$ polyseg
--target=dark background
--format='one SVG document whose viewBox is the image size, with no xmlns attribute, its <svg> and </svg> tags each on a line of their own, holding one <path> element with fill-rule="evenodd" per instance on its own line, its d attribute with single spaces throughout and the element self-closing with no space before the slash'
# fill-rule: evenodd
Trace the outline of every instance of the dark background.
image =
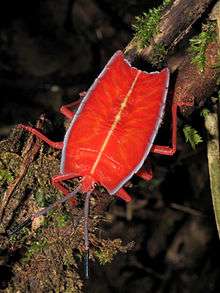
<svg viewBox="0 0 220 293">
<path fill-rule="evenodd" d="M 9 130 L 6 125 L 10 126 L 18 122 L 36 119 L 42 111 L 53 109 L 57 110 L 58 106 L 64 102 L 77 98 L 78 91 L 87 89 L 106 62 L 117 49 L 123 49 L 132 36 L 131 23 L 135 15 L 141 14 L 143 10 L 148 9 L 150 3 L 146 5 L 145 1 L 99 1 L 93 1 L 87 0 L 79 1 L 57 0 L 45 1 L 36 0 L 32 1 L 3 1 L 0 10 L 0 68 L 1 76 L 0 80 L 1 96 L 1 134 L 6 134 Z M 55 98 L 50 96 L 54 85 L 59 86 L 60 93 Z M 154 1 L 155 6 L 158 1 Z"/>
<path fill-rule="evenodd" d="M 105 227 L 108 237 L 121 238 L 126 242 L 135 241 L 135 248 L 126 255 L 118 255 L 112 263 L 104 267 L 91 263 L 91 273 L 90 290 L 97 293 L 136 292 L 220 292 L 219 243 L 213 215 L 206 156 L 206 144 L 201 144 L 195 152 L 185 142 L 180 128 L 177 153 L 172 159 L 158 155 L 150 156 L 154 172 L 154 179 L 148 183 L 134 177 L 128 190 L 135 195 L 132 207 L 115 200 L 108 213 L 113 222 Z M 2 1 L 0 5 L 0 122 L 0 135 L 5 138 L 13 126 L 19 123 L 34 123 L 41 113 L 46 113 L 55 127 L 64 120 L 57 112 L 60 105 L 78 98 L 79 92 L 86 90 L 108 60 L 116 50 L 123 49 L 132 37 L 131 24 L 136 16 L 161 2 L 159 1 L 144 1 L 130 0 L 126 1 L 94 0 L 35 0 L 30 1 Z M 197 126 L 205 139 L 202 120 L 198 113 L 194 113 L 191 123 Z M 169 116 L 163 123 L 163 128 L 170 125 Z M 179 125 L 185 124 L 182 116 Z M 62 133 L 55 133 L 54 136 L 60 137 Z M 163 130 L 159 134 L 164 138 Z M 195 28 L 199 31 L 200 25 Z"/>
</svg>

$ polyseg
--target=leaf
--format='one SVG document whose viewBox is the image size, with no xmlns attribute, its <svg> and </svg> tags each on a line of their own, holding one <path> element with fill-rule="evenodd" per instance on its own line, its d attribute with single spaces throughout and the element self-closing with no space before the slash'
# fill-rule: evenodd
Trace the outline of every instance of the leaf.
<svg viewBox="0 0 220 293">
<path fill-rule="evenodd" d="M 205 108 L 201 111 L 200 116 L 201 116 L 205 118 L 206 118 L 209 113 L 210 113 L 209 109 Z"/>
<path fill-rule="evenodd" d="M 189 142 L 190 143 L 192 148 L 195 150 L 197 145 L 202 142 L 203 142 L 203 140 L 201 136 L 200 135 L 197 130 L 192 127 L 188 125 L 186 125 L 183 129 L 183 131 L 185 136 L 186 142 Z"/>
</svg>

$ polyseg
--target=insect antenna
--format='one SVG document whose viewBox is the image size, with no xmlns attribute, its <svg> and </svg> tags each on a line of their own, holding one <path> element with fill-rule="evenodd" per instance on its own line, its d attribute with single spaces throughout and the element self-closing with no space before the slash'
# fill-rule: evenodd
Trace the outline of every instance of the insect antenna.
<svg viewBox="0 0 220 293">
<path fill-rule="evenodd" d="M 34 219 L 40 217 L 40 216 L 48 214 L 49 211 L 53 209 L 58 207 L 61 204 L 67 201 L 76 196 L 77 192 L 80 190 L 80 186 L 77 186 L 75 190 L 53 203 L 47 207 L 34 213 L 27 219 L 22 223 L 13 228 L 8 230 L 7 233 L 7 234 L 9 237 L 17 233 L 24 227 L 26 227 L 30 225 Z"/>
<path fill-rule="evenodd" d="M 85 277 L 88 281 L 89 277 L 89 237 L 88 228 L 89 214 L 90 200 L 90 196 L 92 192 L 93 191 L 90 191 L 86 193 L 85 201 L 84 206 L 84 238 L 85 248 L 84 265 Z"/>
</svg>

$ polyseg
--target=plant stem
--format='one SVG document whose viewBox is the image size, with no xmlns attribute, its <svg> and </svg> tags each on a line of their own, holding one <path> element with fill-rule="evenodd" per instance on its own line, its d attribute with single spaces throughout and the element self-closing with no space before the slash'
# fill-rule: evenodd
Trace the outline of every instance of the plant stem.
<svg viewBox="0 0 220 293">
<path fill-rule="evenodd" d="M 208 165 L 209 169 L 210 183 L 212 198 L 213 205 L 214 209 L 216 223 L 219 237 L 220 239 L 220 158 L 219 139 L 218 118 L 217 103 L 214 107 L 214 112 L 212 113 L 207 114 L 205 118 L 205 128 L 206 126 L 208 136 L 207 149 Z"/>
</svg>

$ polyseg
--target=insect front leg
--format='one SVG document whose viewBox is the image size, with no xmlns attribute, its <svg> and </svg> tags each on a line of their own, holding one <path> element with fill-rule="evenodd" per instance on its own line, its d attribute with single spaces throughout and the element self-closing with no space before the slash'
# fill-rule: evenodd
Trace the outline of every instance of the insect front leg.
<svg viewBox="0 0 220 293">
<path fill-rule="evenodd" d="M 52 184 L 60 191 L 65 195 L 67 195 L 72 192 L 71 191 L 63 185 L 63 181 L 75 178 L 77 175 L 73 173 L 68 173 L 66 174 L 56 175 L 53 177 L 52 178 Z M 77 200 L 73 199 L 72 198 L 71 203 L 74 207 L 75 206 L 77 202 L 75 201 Z"/>
<path fill-rule="evenodd" d="M 40 139 L 45 142 L 50 146 L 57 149 L 62 149 L 63 147 L 63 142 L 55 142 L 47 138 L 46 136 L 36 129 L 31 127 L 20 124 L 16 127 L 21 128 L 31 133 Z"/>
</svg>

